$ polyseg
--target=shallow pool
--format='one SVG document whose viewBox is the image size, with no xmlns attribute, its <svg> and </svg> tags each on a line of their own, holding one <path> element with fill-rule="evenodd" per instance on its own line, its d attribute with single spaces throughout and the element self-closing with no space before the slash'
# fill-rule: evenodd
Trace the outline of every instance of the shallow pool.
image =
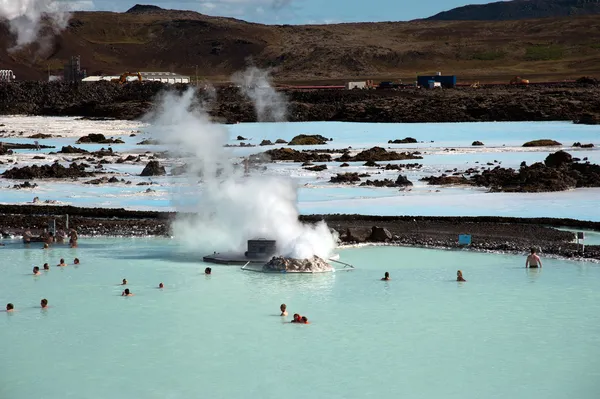
<svg viewBox="0 0 600 399">
<path fill-rule="evenodd" d="M 545 259 L 543 270 L 526 271 L 523 257 L 489 254 L 390 247 L 373 247 L 341 250 L 341 260 L 358 266 L 355 271 L 316 275 L 269 275 L 241 271 L 238 267 L 214 266 L 212 276 L 204 276 L 200 256 L 181 253 L 172 241 L 161 239 L 83 239 L 80 248 L 26 249 L 14 241 L 1 248 L 0 303 L 14 302 L 17 312 L 0 314 L 0 397 L 5 398 L 263 398 L 529 398 L 597 398 L 600 391 L 600 291 L 600 269 L 597 264 Z M 291 314 L 297 312 L 310 318 L 311 325 L 294 325 L 278 315 L 278 306 L 285 301 Z M 30 274 L 32 266 L 50 262 L 51 270 L 36 278 Z M 134 297 L 121 297 L 121 279 L 127 278 Z M 62 256 L 70 263 L 79 256 L 81 266 L 55 267 Z M 468 283 L 454 282 L 455 270 L 462 269 Z M 51 308 L 44 312 L 38 307 L 41 298 L 48 298 Z M 378 279 L 388 270 L 393 280 L 385 283 Z M 163 281 L 165 290 L 154 288 Z"/>
</svg>

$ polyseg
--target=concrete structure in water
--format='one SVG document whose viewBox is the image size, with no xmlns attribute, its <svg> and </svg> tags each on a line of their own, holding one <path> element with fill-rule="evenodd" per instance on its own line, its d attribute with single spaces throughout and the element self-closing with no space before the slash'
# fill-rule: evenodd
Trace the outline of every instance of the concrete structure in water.
<svg viewBox="0 0 600 399">
<path fill-rule="evenodd" d="M 249 262 L 263 264 L 270 260 L 276 253 L 276 240 L 260 239 L 252 239 L 247 241 L 247 250 L 243 254 L 237 253 L 216 253 L 202 257 L 204 262 L 226 265 L 243 265 Z"/>
</svg>

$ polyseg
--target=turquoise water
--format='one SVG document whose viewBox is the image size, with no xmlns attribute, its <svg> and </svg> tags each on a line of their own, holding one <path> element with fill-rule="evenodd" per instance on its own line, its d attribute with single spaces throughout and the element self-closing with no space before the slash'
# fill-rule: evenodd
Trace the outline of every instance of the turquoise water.
<svg viewBox="0 0 600 399">
<path fill-rule="evenodd" d="M 14 399 L 47 398 L 294 398 L 516 398 L 596 399 L 600 391 L 600 291 L 600 269 L 597 264 L 544 259 L 544 269 L 527 271 L 521 256 L 389 247 L 374 247 L 340 250 L 341 260 L 356 265 L 355 271 L 316 275 L 269 275 L 241 271 L 238 267 L 213 266 L 213 276 L 204 276 L 200 257 L 181 253 L 172 241 L 161 239 L 82 239 L 78 249 L 57 248 L 45 252 L 36 245 L 29 249 L 16 242 L 0 248 L 3 257 L 0 303 L 13 302 L 18 312 L 0 315 L 0 397 Z M 285 301 L 291 314 L 297 312 L 310 318 L 311 325 L 293 325 L 278 316 L 278 306 Z M 51 270 L 36 278 L 30 274 L 33 264 L 51 263 Z M 127 278 L 134 297 L 121 298 L 121 279 Z M 81 266 L 55 267 L 62 256 L 70 263 L 75 256 L 81 258 Z M 456 269 L 462 269 L 468 283 L 455 283 Z M 44 312 L 37 306 L 44 296 L 52 307 Z M 385 271 L 391 272 L 392 282 L 378 281 Z M 165 290 L 154 288 L 163 281 Z"/>
</svg>

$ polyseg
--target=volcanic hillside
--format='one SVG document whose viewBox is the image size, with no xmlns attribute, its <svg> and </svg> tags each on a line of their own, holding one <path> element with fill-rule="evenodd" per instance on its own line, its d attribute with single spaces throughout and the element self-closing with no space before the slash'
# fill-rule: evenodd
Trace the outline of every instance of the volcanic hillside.
<svg viewBox="0 0 600 399">
<path fill-rule="evenodd" d="M 279 82 L 338 82 L 352 78 L 395 79 L 404 78 L 413 81 L 416 73 L 431 73 L 436 71 L 457 74 L 461 80 L 506 81 L 513 76 L 522 75 L 530 79 L 552 79 L 575 78 L 585 75 L 600 75 L 600 15 L 595 15 L 529 20 L 488 22 L 476 21 L 425 21 L 339 24 L 335 25 L 273 26 L 250 23 L 230 18 L 212 17 L 189 11 L 166 10 L 137 6 L 125 13 L 97 12 L 75 12 L 68 28 L 54 39 L 52 48 L 41 52 L 36 46 L 11 54 L 6 50 L 13 42 L 6 25 L 0 25 L 0 69 L 13 69 L 19 79 L 45 79 L 48 72 L 60 74 L 64 64 L 72 55 L 81 55 L 82 65 L 89 74 L 118 74 L 128 71 L 171 71 L 195 76 L 196 66 L 200 77 L 216 81 L 227 81 L 232 74 L 251 62 L 260 67 L 270 67 Z"/>
</svg>

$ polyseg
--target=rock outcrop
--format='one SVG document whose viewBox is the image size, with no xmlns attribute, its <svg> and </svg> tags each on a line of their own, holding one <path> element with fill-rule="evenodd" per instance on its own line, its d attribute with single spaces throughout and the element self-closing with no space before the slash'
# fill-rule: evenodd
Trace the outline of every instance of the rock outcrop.
<svg viewBox="0 0 600 399">
<path fill-rule="evenodd" d="M 397 161 L 411 159 L 422 159 L 421 152 L 416 152 L 412 153 L 408 152 L 387 151 L 386 149 L 379 147 L 374 147 L 363 151 L 354 156 L 350 156 L 350 153 L 345 153 L 340 157 L 335 160 L 339 162 L 349 162 L 358 161 L 365 162 L 369 161 L 373 162 L 384 161 Z"/>
<path fill-rule="evenodd" d="M 388 140 L 388 144 L 402 144 L 413 143 L 417 143 L 417 140 L 411 137 L 407 137 L 403 139 Z"/>
<path fill-rule="evenodd" d="M 108 139 L 102 134 L 88 134 L 90 135 L 80 137 L 77 141 L 76 144 L 88 143 L 105 144 L 120 144 L 124 143 L 124 141 L 120 139 L 111 139 L 113 138 Z"/>
<path fill-rule="evenodd" d="M 360 181 L 360 175 L 357 173 L 351 173 L 353 172 L 349 173 L 338 174 L 335 176 L 331 177 L 330 181 L 331 183 L 352 184 Z"/>
<path fill-rule="evenodd" d="M 163 165 L 162 167 L 159 162 L 154 160 L 149 162 L 148 163 L 143 170 L 140 175 L 141 176 L 161 176 L 166 174 L 166 171 Z"/>
<path fill-rule="evenodd" d="M 269 160 L 276 161 L 290 161 L 302 163 L 307 162 L 331 162 L 331 155 L 327 154 L 324 154 L 312 151 L 299 151 L 289 148 L 278 148 L 276 149 L 269 150 L 264 153 Z"/>
<path fill-rule="evenodd" d="M 320 257 L 314 256 L 312 258 L 306 259 L 297 259 L 282 257 L 274 257 L 262 267 L 263 272 L 290 273 L 312 273 L 329 272 L 333 271 L 333 267 Z"/>
<path fill-rule="evenodd" d="M 294 137 L 287 145 L 320 145 L 327 144 L 328 139 L 321 135 L 306 135 L 302 134 Z"/>
<path fill-rule="evenodd" d="M 58 163 L 54 163 L 51 165 L 45 165 L 39 166 L 37 165 L 27 166 L 20 168 L 13 168 L 5 171 L 2 175 L 4 178 L 11 179 L 28 180 L 50 178 L 72 178 L 93 176 L 94 173 L 85 171 L 85 165 L 73 163 L 67 168 Z"/>
<path fill-rule="evenodd" d="M 480 141 L 474 141 L 472 144 L 472 146 L 484 146 L 484 143 Z"/>
<path fill-rule="evenodd" d="M 563 145 L 561 143 L 554 140 L 548 139 L 539 139 L 541 140 L 536 140 L 527 142 L 523 144 L 523 147 L 538 147 L 555 146 L 559 146 Z"/>
</svg>

